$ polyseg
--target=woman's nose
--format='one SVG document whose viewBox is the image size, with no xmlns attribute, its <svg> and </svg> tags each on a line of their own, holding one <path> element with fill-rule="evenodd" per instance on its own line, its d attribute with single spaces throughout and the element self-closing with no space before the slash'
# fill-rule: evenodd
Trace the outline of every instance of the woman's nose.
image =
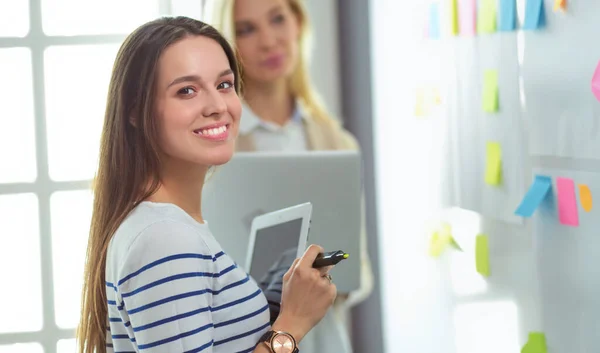
<svg viewBox="0 0 600 353">
<path fill-rule="evenodd" d="M 219 116 L 223 114 L 227 110 L 227 106 L 223 98 L 220 93 L 216 88 L 212 90 L 208 91 L 205 102 L 205 106 L 203 110 L 203 115 L 207 117 L 215 116 Z"/>
</svg>

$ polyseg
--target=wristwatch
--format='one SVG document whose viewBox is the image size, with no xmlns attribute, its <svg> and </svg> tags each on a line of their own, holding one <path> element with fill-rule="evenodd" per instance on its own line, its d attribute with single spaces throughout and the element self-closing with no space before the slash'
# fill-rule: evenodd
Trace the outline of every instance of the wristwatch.
<svg viewBox="0 0 600 353">
<path fill-rule="evenodd" d="M 259 342 L 265 343 L 270 349 L 272 353 L 299 353 L 296 341 L 292 335 L 286 332 L 281 331 L 277 331 L 269 330 L 260 338 Z"/>
</svg>

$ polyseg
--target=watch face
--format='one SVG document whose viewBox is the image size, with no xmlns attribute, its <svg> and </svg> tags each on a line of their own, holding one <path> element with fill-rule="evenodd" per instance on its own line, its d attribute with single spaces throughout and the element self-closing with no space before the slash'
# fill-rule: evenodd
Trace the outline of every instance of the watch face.
<svg viewBox="0 0 600 353">
<path fill-rule="evenodd" d="M 295 345 L 292 338 L 289 336 L 285 334 L 280 333 L 276 335 L 275 336 L 272 341 L 272 348 L 275 353 L 292 353 L 295 347 Z"/>
</svg>

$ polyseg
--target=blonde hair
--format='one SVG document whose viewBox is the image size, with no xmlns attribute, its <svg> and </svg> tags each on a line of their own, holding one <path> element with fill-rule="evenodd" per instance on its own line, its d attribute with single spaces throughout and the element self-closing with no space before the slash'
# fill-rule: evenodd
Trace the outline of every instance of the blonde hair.
<svg viewBox="0 0 600 353">
<path fill-rule="evenodd" d="M 289 79 L 289 86 L 294 97 L 299 100 L 303 107 L 311 117 L 324 121 L 335 121 L 325 107 L 310 78 L 308 67 L 311 58 L 312 48 L 312 39 L 310 25 L 308 18 L 308 14 L 303 0 L 286 0 L 297 17 L 301 28 L 299 48 L 300 52 L 296 66 L 292 74 Z M 230 41 L 231 45 L 236 49 L 236 35 L 234 19 L 234 5 L 236 0 L 207 0 L 204 11 L 204 21 L 212 25 L 223 34 L 226 39 Z M 244 79 L 244 73 L 242 68 L 241 72 L 242 82 Z M 243 62 L 243 58 L 241 58 L 241 65 Z"/>
</svg>

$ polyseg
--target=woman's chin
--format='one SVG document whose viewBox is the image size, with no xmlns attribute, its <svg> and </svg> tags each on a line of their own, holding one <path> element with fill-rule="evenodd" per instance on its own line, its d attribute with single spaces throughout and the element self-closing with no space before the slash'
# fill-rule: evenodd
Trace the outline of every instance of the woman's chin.
<svg viewBox="0 0 600 353">
<path fill-rule="evenodd" d="M 231 160 L 233 156 L 234 152 L 233 148 L 228 149 L 227 147 L 222 149 L 216 150 L 207 155 L 203 156 L 202 160 L 202 164 L 213 166 L 219 166 L 225 164 Z"/>
</svg>

